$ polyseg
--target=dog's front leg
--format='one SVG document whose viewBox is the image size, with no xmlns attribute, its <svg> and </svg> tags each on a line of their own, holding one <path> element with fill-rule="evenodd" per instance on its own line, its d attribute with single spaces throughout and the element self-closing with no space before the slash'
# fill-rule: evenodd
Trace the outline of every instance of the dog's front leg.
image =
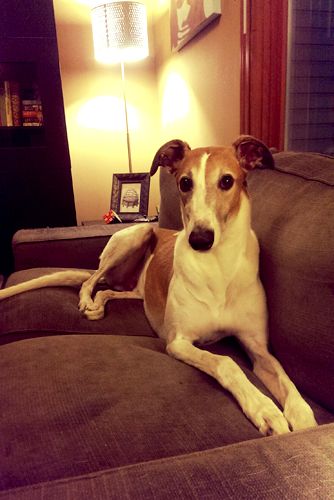
<svg viewBox="0 0 334 500">
<path fill-rule="evenodd" d="M 89 310 L 88 309 L 84 312 L 88 320 L 95 320 L 102 319 L 104 315 L 105 307 L 106 303 L 110 300 L 117 299 L 143 299 L 142 293 L 138 289 L 134 289 L 136 290 L 128 291 L 100 290 L 96 293 L 93 304 Z"/>
<path fill-rule="evenodd" d="M 80 312 L 85 313 L 89 310 L 94 309 L 94 302 L 92 298 L 92 294 L 95 287 L 98 282 L 104 275 L 105 269 L 100 267 L 89 279 L 82 284 L 79 294 L 79 308 Z"/>
<path fill-rule="evenodd" d="M 239 337 L 253 361 L 254 365 L 254 372 L 258 377 L 267 387 L 284 409 L 284 415 L 289 423 L 292 430 L 297 430 L 317 426 L 312 409 L 302 397 L 296 387 L 290 379 L 277 359 L 268 352 L 266 341 L 256 335 L 246 334 Z"/>
<path fill-rule="evenodd" d="M 182 361 L 199 369 L 215 378 L 224 388 L 230 391 L 239 403 L 244 413 L 253 423 L 263 435 L 280 434 L 289 432 L 289 427 L 287 422 L 282 413 L 270 398 L 261 393 L 248 379 L 244 373 L 240 368 L 230 357 L 217 355 L 211 353 L 200 349 L 194 346 L 191 341 L 178 334 L 171 342 L 167 344 L 167 352 L 172 356 Z"/>
</svg>

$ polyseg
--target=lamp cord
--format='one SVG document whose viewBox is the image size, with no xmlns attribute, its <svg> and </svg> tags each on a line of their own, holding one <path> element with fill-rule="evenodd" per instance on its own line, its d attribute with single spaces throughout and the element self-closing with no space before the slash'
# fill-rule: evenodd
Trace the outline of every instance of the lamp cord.
<svg viewBox="0 0 334 500">
<path fill-rule="evenodd" d="M 132 165 L 131 151 L 130 142 L 129 126 L 128 121 L 128 113 L 126 95 L 125 80 L 125 76 L 124 63 L 122 60 L 120 64 L 121 64 L 122 83 L 122 87 L 124 106 L 125 117 L 126 127 L 127 145 L 128 155 L 128 160 L 129 172 L 131 173 L 133 172 Z"/>
</svg>

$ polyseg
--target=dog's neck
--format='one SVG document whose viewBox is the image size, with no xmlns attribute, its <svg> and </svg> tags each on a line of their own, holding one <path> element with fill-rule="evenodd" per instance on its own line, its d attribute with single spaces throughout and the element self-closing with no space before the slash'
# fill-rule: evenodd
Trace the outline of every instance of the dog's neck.
<svg viewBox="0 0 334 500">
<path fill-rule="evenodd" d="M 219 253 L 235 252 L 236 259 L 242 253 L 246 253 L 251 232 L 251 209 L 248 196 L 246 192 L 242 191 L 240 195 L 240 204 L 236 213 L 229 215 L 226 220 L 225 225 L 221 233 L 220 241 L 218 242 L 217 249 Z"/>
</svg>

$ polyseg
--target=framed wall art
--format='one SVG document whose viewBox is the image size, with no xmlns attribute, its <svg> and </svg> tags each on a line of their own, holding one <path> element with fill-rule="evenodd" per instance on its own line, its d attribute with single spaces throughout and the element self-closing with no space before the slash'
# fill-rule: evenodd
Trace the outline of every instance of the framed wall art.
<svg viewBox="0 0 334 500">
<path fill-rule="evenodd" d="M 111 209 L 117 213 L 123 222 L 130 222 L 141 217 L 147 216 L 148 210 L 150 179 L 149 173 L 131 173 L 127 174 L 113 174 L 111 202 Z"/>
<path fill-rule="evenodd" d="M 171 39 L 172 51 L 178 51 L 193 38 L 213 21 L 221 15 L 221 0 L 170 0 L 170 19 Z"/>
</svg>

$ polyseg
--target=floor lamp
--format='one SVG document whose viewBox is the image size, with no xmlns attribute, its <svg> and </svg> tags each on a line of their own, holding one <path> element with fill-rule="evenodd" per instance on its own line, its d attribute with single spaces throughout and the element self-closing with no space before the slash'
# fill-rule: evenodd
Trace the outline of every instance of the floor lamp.
<svg viewBox="0 0 334 500">
<path fill-rule="evenodd" d="M 129 173 L 133 172 L 132 165 L 127 100 L 126 95 L 125 74 L 124 65 L 128 62 L 138 61 L 148 56 L 149 52 L 148 47 L 147 22 L 146 7 L 142 2 L 126 0 L 120 1 L 113 0 L 107 3 L 103 3 L 94 7 L 91 12 L 93 36 L 95 58 L 100 62 L 107 64 L 112 64 L 119 63 L 121 68 L 122 87 L 126 128 Z"/>
</svg>

